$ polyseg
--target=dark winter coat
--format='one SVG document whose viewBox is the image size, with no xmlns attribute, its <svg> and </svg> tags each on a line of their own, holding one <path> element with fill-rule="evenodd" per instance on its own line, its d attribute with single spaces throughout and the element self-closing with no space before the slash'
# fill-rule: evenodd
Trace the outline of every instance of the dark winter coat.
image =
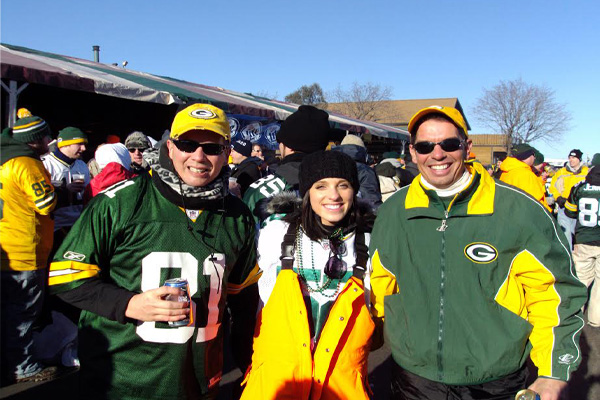
<svg viewBox="0 0 600 400">
<path fill-rule="evenodd" d="M 237 182 L 240 186 L 242 197 L 250 185 L 254 182 L 258 180 L 262 177 L 260 169 L 260 165 L 263 161 L 256 157 L 248 157 L 239 164 L 232 170 L 231 177 L 233 178 L 237 178 Z"/>
<path fill-rule="evenodd" d="M 357 145 L 348 144 L 334 147 L 331 150 L 339 151 L 351 157 L 356 162 L 360 184 L 359 191 L 361 198 L 368 201 L 376 210 L 382 203 L 382 201 L 378 178 L 376 172 L 366 164 L 367 152 L 365 148 Z"/>
</svg>

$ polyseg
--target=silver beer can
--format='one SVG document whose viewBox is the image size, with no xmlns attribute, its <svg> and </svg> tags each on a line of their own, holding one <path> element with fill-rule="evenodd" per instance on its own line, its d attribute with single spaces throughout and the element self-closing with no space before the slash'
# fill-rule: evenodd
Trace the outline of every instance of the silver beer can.
<svg viewBox="0 0 600 400">
<path fill-rule="evenodd" d="M 164 286 L 180 288 L 185 294 L 179 296 L 171 295 L 167 295 L 164 299 L 168 301 L 183 302 L 190 303 L 189 292 L 189 287 L 187 279 L 183 278 L 173 278 L 165 281 Z M 189 325 L 190 321 L 189 317 L 182 320 L 176 321 L 168 321 L 169 326 L 173 327 L 177 327 Z"/>
</svg>

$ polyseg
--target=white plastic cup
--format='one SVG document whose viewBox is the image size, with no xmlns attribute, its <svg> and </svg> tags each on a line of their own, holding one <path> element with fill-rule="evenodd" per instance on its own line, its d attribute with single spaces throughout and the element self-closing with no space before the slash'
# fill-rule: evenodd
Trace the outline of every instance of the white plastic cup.
<svg viewBox="0 0 600 400">
<path fill-rule="evenodd" d="M 72 182 L 78 182 L 83 183 L 85 178 L 85 175 L 80 173 L 75 173 L 71 175 L 71 178 Z"/>
</svg>

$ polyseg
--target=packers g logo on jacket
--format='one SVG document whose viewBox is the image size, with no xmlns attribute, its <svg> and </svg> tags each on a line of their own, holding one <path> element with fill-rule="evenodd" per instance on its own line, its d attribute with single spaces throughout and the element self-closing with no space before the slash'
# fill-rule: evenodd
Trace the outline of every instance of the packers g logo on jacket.
<svg viewBox="0 0 600 400">
<path fill-rule="evenodd" d="M 491 245 L 487 243 L 480 242 L 476 242 L 467 245 L 464 250 L 464 253 L 467 258 L 476 263 L 484 264 L 493 262 L 497 258 L 498 254 L 497 250 Z"/>
</svg>

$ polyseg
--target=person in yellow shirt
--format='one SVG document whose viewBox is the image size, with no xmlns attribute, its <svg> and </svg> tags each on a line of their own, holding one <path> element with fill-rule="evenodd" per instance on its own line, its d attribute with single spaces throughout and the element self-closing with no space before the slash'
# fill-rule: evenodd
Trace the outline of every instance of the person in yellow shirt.
<svg viewBox="0 0 600 400">
<path fill-rule="evenodd" d="M 2 151 L 0 155 L 0 216 L 1 274 L 1 333 L 2 385 L 18 382 L 47 380 L 57 376 L 57 367 L 46 367 L 34 358 L 33 351 L 33 324 L 42 311 L 47 275 L 47 261 L 52 247 L 54 223 L 50 215 L 56 204 L 56 198 L 50 177 L 40 159 L 40 155 L 47 153 L 50 140 L 50 130 L 45 120 L 29 114 L 19 119 L 13 128 L 3 131 L 0 141 Z"/>
<path fill-rule="evenodd" d="M 572 187 L 579 182 L 585 179 L 588 173 L 588 167 L 581 163 L 583 153 L 578 149 L 574 149 L 570 151 L 567 165 L 556 172 L 551 181 L 549 189 L 550 194 L 555 198 L 555 201 L 558 206 L 557 217 L 557 221 L 565 233 L 572 250 L 573 246 L 572 237 L 574 233 L 576 221 L 566 216 L 565 213 L 564 205 L 569 196 Z"/>
<path fill-rule="evenodd" d="M 512 156 L 506 158 L 500 166 L 501 175 L 499 179 L 504 182 L 512 185 L 518 187 L 532 196 L 543 205 L 548 211 L 552 211 L 545 198 L 545 188 L 532 169 L 535 162 L 536 156 L 542 155 L 535 148 L 527 144 L 520 144 L 513 147 Z"/>
</svg>

